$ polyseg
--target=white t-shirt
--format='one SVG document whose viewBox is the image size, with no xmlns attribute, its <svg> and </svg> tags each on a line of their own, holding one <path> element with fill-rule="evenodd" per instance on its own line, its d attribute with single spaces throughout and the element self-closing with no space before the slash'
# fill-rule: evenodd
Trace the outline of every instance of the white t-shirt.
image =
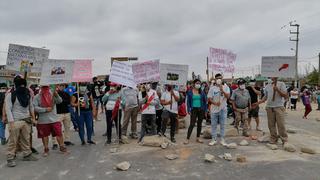
<svg viewBox="0 0 320 180">
<path fill-rule="evenodd" d="M 292 90 L 290 93 L 291 97 L 291 99 L 298 99 L 299 92 L 297 91 Z"/>
<path fill-rule="evenodd" d="M 150 104 L 146 109 L 142 111 L 142 114 L 156 114 L 155 104 L 158 102 L 159 104 L 159 98 L 155 90 L 151 89 L 150 89 L 148 93 L 147 91 L 147 94 L 149 98 L 154 95 L 154 97 Z M 139 101 L 143 99 L 142 97 L 142 93 L 140 91 L 139 96 Z M 143 107 L 145 103 L 143 103 L 141 107 L 141 108 Z"/>
<path fill-rule="evenodd" d="M 217 106 L 212 104 L 211 107 L 211 113 L 215 113 L 219 112 L 223 109 L 224 110 L 226 110 L 227 106 L 227 99 L 222 92 L 221 92 L 219 87 L 217 86 L 212 86 L 209 91 L 208 94 L 208 98 L 212 98 L 212 101 L 215 102 L 220 102 L 220 106 Z M 223 85 L 223 91 L 226 93 L 230 94 L 230 89 L 227 85 Z"/>
<path fill-rule="evenodd" d="M 173 113 L 178 114 L 178 104 L 174 97 L 172 96 L 171 98 L 171 93 L 167 91 L 166 90 L 163 94 L 162 92 L 161 100 L 165 100 L 166 102 L 172 100 L 172 105 L 168 104 L 170 105 L 164 105 L 164 109 L 168 110 L 168 111 Z M 175 96 L 180 97 L 179 92 L 174 90 L 173 91 L 175 95 Z"/>
</svg>

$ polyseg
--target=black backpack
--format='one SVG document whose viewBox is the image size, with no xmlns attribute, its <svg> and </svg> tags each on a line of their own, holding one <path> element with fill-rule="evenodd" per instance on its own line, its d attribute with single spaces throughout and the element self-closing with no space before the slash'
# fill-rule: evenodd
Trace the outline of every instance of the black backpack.
<svg viewBox="0 0 320 180">
<path fill-rule="evenodd" d="M 11 98 L 12 106 L 13 106 L 16 100 L 16 91 L 15 90 L 11 92 Z M 31 97 L 29 89 L 27 89 L 28 93 L 27 98 L 30 100 Z"/>
</svg>

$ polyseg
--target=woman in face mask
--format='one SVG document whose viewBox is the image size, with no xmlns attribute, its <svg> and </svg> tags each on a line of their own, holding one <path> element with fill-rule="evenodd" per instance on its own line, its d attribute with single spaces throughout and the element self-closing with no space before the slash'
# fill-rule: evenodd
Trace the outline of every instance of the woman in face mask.
<svg viewBox="0 0 320 180">
<path fill-rule="evenodd" d="M 196 142 L 200 143 L 204 143 L 203 142 L 200 138 L 201 131 L 202 127 L 202 122 L 204 118 L 204 116 L 207 110 L 207 98 L 205 92 L 201 88 L 201 81 L 197 79 L 193 81 L 193 88 L 188 91 L 187 94 L 187 106 L 188 114 L 190 114 L 190 125 L 188 129 L 187 135 L 187 139 L 185 140 L 184 144 L 188 144 L 194 127 L 196 122 L 197 122 L 197 137 Z"/>
<path fill-rule="evenodd" d="M 84 145 L 86 144 L 84 136 L 85 132 L 84 129 L 84 125 L 86 126 L 87 142 L 89 144 L 97 144 L 92 140 L 93 128 L 93 117 L 96 116 L 96 110 L 93 98 L 92 93 L 88 91 L 86 83 L 80 83 L 79 87 L 79 96 L 76 92 L 71 98 L 71 105 L 76 108 L 76 116 L 78 117 L 79 135 L 83 146 Z"/>
<path fill-rule="evenodd" d="M 115 83 L 110 83 L 110 90 L 102 97 L 102 101 L 105 105 L 106 120 L 106 124 L 107 126 L 106 131 L 103 135 L 103 136 L 107 136 L 106 145 L 109 144 L 111 144 L 112 134 L 112 126 L 114 120 L 115 122 L 115 127 L 116 125 L 119 141 L 119 143 L 122 143 L 121 136 L 121 121 L 120 123 L 121 117 L 121 95 L 118 90 L 118 85 Z"/>
<path fill-rule="evenodd" d="M 311 95 L 310 90 L 309 92 L 307 88 L 306 88 L 301 92 L 303 92 L 301 97 L 302 99 L 302 101 L 305 107 L 305 112 L 303 118 L 303 119 L 307 119 L 308 114 L 312 111 L 311 102 Z"/>
</svg>

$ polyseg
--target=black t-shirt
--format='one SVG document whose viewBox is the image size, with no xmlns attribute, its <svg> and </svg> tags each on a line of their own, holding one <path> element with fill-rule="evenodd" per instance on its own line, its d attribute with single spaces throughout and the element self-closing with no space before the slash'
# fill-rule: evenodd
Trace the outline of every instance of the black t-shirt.
<svg viewBox="0 0 320 180">
<path fill-rule="evenodd" d="M 254 91 L 252 88 L 253 87 L 248 86 L 250 87 L 247 87 L 247 89 L 249 92 L 251 99 L 251 103 L 255 103 L 258 102 L 258 96 Z M 256 90 L 260 92 L 260 88 L 259 87 L 255 87 Z"/>
<path fill-rule="evenodd" d="M 92 96 L 91 92 L 88 92 L 87 95 L 87 100 L 85 101 L 84 95 L 80 94 L 79 96 L 82 101 L 79 103 L 81 104 L 80 107 L 80 111 L 91 111 L 92 109 L 92 105 L 90 100 L 91 94 Z M 76 92 L 73 96 L 76 97 L 76 104 L 78 101 L 78 96 Z M 75 109 L 78 111 L 78 108 Z"/>
<path fill-rule="evenodd" d="M 69 113 L 69 107 L 71 98 L 69 94 L 63 91 L 59 91 L 58 93 L 59 95 L 62 99 L 63 100 L 62 103 L 56 105 L 57 110 L 57 114 L 62 114 Z"/>
</svg>

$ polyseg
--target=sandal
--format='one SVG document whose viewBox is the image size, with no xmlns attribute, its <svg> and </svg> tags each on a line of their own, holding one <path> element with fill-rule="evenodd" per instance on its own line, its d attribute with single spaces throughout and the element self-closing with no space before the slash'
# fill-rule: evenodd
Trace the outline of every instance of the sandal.
<svg viewBox="0 0 320 180">
<path fill-rule="evenodd" d="M 197 138 L 196 141 L 197 142 L 202 144 L 204 142 L 199 138 Z"/>
<path fill-rule="evenodd" d="M 49 148 L 45 148 L 44 150 L 43 157 L 48 157 L 49 155 Z"/>
</svg>

